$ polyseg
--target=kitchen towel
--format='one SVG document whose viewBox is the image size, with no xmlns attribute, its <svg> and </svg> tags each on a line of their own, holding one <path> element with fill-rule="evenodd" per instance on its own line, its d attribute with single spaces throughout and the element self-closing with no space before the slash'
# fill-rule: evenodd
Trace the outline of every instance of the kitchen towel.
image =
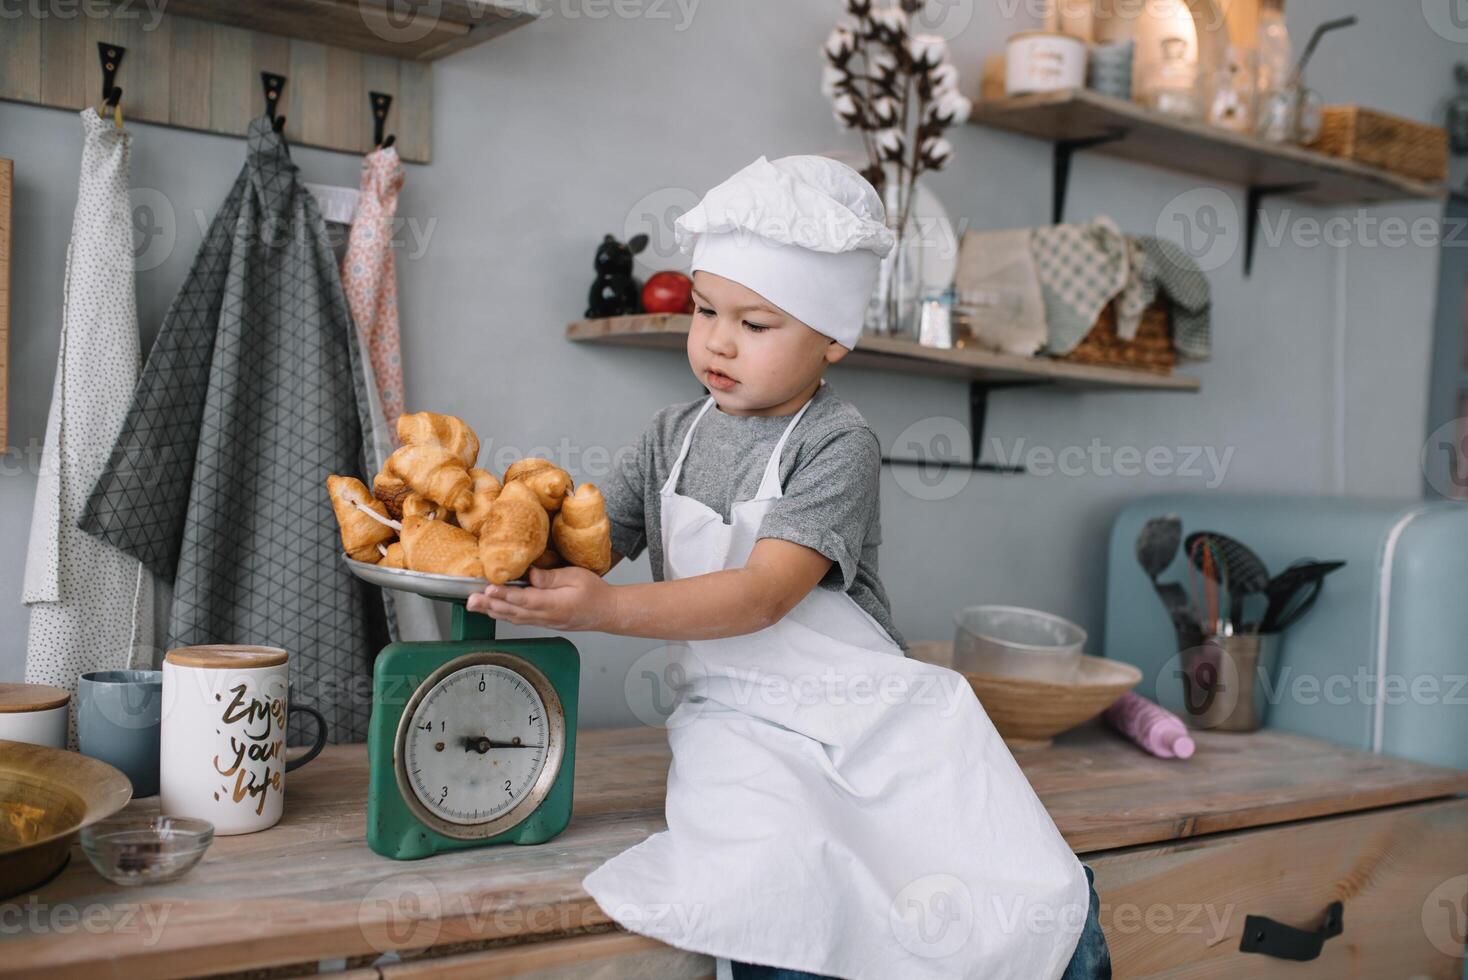
<svg viewBox="0 0 1468 980">
<path fill-rule="evenodd" d="M 372 437 L 365 440 L 368 468 L 376 474 L 396 447 L 396 426 L 404 404 L 392 228 L 398 194 L 404 180 L 403 170 L 396 149 L 380 148 L 364 157 L 357 205 L 348 232 L 348 244 L 340 267 L 348 305 L 357 328 L 355 339 L 359 349 L 358 367 L 367 374 L 365 385 L 372 425 Z M 380 590 L 392 640 L 438 641 L 441 634 L 432 599 L 409 592 Z"/>
<path fill-rule="evenodd" d="M 1144 274 L 1153 279 L 1157 290 L 1165 294 L 1172 302 L 1174 345 L 1180 356 L 1197 360 L 1207 359 L 1211 353 L 1211 292 L 1208 280 L 1191 256 L 1180 246 L 1168 240 L 1151 236 L 1138 236 L 1137 240 L 1146 256 Z"/>
<path fill-rule="evenodd" d="M 1089 224 L 1048 226 L 1032 229 L 1030 245 L 1045 302 L 1049 353 L 1059 357 L 1070 353 L 1094 326 L 1102 310 L 1125 286 L 1128 272 L 1128 256 L 1125 238 L 1111 219 L 1101 216 Z"/>
<path fill-rule="evenodd" d="M 363 158 L 359 199 L 349 232 L 347 248 L 341 271 L 350 312 L 366 344 L 377 393 L 387 425 L 387 438 L 395 436 L 397 420 L 404 411 L 404 400 L 392 227 L 404 174 L 396 149 L 389 147 L 374 150 Z"/>
<path fill-rule="evenodd" d="M 122 427 L 139 373 L 140 355 L 134 284 L 134 260 L 129 193 L 131 135 L 88 108 L 80 113 L 84 135 L 78 195 L 64 276 L 60 343 L 26 560 L 22 600 L 30 607 L 25 680 L 75 692 L 78 674 L 95 670 L 154 667 L 152 577 L 137 559 L 80 531 L 75 523 Z M 75 716 L 73 712 L 70 739 L 75 745 Z"/>
<path fill-rule="evenodd" d="M 148 359 L 109 463 L 86 505 L 81 524 L 88 531 L 133 555 L 175 588 L 168 644 L 249 643 L 283 647 L 290 655 L 291 700 L 323 711 L 332 742 L 364 741 L 371 707 L 371 661 L 384 636 L 380 596 L 345 569 L 325 482 L 327 475 L 362 472 L 367 399 L 341 279 L 318 204 L 303 184 L 280 135 L 263 116 L 249 125 L 247 161 L 210 227 Z"/>
<path fill-rule="evenodd" d="M 976 341 L 983 347 L 1020 356 L 1033 356 L 1045 345 L 1047 337 L 1046 310 L 1030 246 L 1031 230 L 1024 228 L 986 232 L 967 231 L 963 238 L 955 281 L 961 311 Z"/>
</svg>

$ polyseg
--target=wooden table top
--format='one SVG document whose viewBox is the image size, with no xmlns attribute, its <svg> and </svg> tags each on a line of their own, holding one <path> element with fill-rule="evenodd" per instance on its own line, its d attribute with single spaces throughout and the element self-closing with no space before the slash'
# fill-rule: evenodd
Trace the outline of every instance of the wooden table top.
<svg viewBox="0 0 1468 980">
<path fill-rule="evenodd" d="M 368 964 L 386 949 L 449 948 L 610 928 L 605 916 L 580 886 L 581 879 L 605 860 L 661 829 L 669 749 L 661 729 L 584 730 L 578 737 L 574 816 L 565 834 L 540 846 L 466 850 L 409 863 L 378 858 L 365 844 L 367 767 L 365 745 L 334 746 L 290 776 L 285 816 L 277 827 L 257 834 L 217 838 L 199 866 L 177 882 L 137 888 L 115 886 L 98 877 L 76 845 L 67 870 L 32 895 L 0 902 L 0 974 L 45 972 L 48 976 L 192 975 L 329 959 Z M 1087 726 L 1061 737 L 1052 748 L 1018 753 L 1019 762 L 1070 844 L 1079 854 L 1468 792 L 1468 772 L 1438 769 L 1271 731 L 1242 735 L 1196 732 L 1197 754 L 1187 762 L 1155 760 L 1103 728 Z M 132 812 L 157 811 L 157 797 L 130 803 Z"/>
</svg>

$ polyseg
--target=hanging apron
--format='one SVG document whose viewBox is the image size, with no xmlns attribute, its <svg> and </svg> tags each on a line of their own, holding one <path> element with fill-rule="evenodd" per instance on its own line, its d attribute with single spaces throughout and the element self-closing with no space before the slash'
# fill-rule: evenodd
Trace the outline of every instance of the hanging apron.
<svg viewBox="0 0 1468 980">
<path fill-rule="evenodd" d="M 137 560 L 79 530 L 75 525 L 125 418 L 141 362 L 134 287 L 134 260 L 129 189 L 130 135 L 89 108 L 80 113 L 85 133 L 79 190 L 64 280 L 60 346 L 34 507 L 22 598 L 31 608 L 25 672 L 26 682 L 50 685 L 75 692 L 78 674 L 99 669 L 153 668 L 152 577 Z"/>
<path fill-rule="evenodd" d="M 341 273 L 346 298 L 356 329 L 355 337 L 372 427 L 372 438 L 366 441 L 367 469 L 379 473 L 396 447 L 396 425 L 404 406 L 392 222 L 404 176 L 396 149 L 380 148 L 364 156 L 357 207 L 351 223 Z M 442 638 L 432 599 L 412 593 L 383 589 L 383 603 L 392 640 L 436 641 Z"/>
<path fill-rule="evenodd" d="M 1085 871 L 1064 841 L 960 673 L 907 658 L 883 628 L 846 593 L 816 587 L 778 623 L 749 635 L 676 644 L 679 702 L 666 721 L 672 754 L 665 802 L 668 828 L 609 860 L 582 882 L 608 916 L 629 930 L 717 959 L 721 978 L 733 960 L 845 978 L 949 978 L 1038 980 L 1060 977 L 1075 948 L 1090 904 Z M 711 397 L 690 427 L 660 497 L 666 577 L 672 580 L 744 566 L 754 546 L 764 515 L 781 494 L 780 452 L 808 406 L 796 413 L 772 453 L 755 497 L 732 505 L 731 521 L 675 489 L 698 422 L 714 403 Z"/>
<path fill-rule="evenodd" d="M 371 706 L 371 663 L 384 637 L 380 594 L 349 574 L 341 557 L 336 523 L 324 486 L 327 475 L 363 471 L 363 440 L 371 425 L 340 275 L 319 208 L 267 118 L 259 118 L 249 128 L 247 162 L 215 218 L 151 350 L 109 465 L 87 502 L 82 528 L 136 557 L 175 587 L 168 644 L 250 643 L 287 649 L 292 700 L 323 711 L 332 742 L 365 741 Z"/>
</svg>

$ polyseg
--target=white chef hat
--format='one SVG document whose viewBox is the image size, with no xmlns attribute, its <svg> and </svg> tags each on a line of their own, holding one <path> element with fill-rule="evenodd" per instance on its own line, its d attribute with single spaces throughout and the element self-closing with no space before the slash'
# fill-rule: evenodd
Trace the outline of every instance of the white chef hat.
<svg viewBox="0 0 1468 980">
<path fill-rule="evenodd" d="M 692 252 L 691 273 L 702 269 L 744 285 L 817 331 L 851 350 L 857 345 L 869 299 L 876 285 L 880 260 L 895 247 L 895 235 L 886 227 L 883 203 L 872 184 L 847 164 L 819 155 L 797 155 L 770 162 L 763 156 L 708 192 L 699 204 L 675 221 L 675 237 L 682 252 Z"/>
</svg>

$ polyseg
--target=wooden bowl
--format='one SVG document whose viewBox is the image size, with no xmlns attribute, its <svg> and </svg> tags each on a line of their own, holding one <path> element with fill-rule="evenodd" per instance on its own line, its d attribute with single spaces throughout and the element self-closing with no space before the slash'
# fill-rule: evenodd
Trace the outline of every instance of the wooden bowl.
<svg viewBox="0 0 1468 980">
<path fill-rule="evenodd" d="M 30 891 L 50 878 L 65 864 L 75 832 L 122 809 L 132 797 L 132 785 L 126 776 L 114 767 L 78 753 L 28 743 L 0 740 L 0 899 Z"/>
<path fill-rule="evenodd" d="M 1051 680 L 962 672 L 998 731 L 1012 749 L 1048 747 L 1054 736 L 1091 720 L 1142 681 L 1142 673 L 1137 667 L 1117 661 L 1082 655 L 1080 665 Z M 911 654 L 914 659 L 953 669 L 953 644 L 949 641 L 927 641 L 911 643 Z"/>
</svg>

